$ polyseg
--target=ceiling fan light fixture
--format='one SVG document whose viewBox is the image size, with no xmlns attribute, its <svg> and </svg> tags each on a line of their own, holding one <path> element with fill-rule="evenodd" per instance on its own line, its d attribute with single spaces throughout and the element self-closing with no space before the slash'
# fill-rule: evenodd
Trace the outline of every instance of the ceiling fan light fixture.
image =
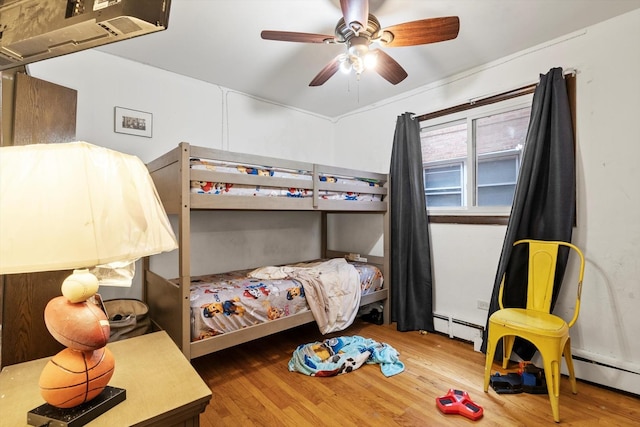
<svg viewBox="0 0 640 427">
<path fill-rule="evenodd" d="M 363 58 L 369 51 L 369 40 L 364 37 L 355 37 L 349 40 L 348 47 L 348 51 L 350 55 L 357 56 Z"/>
<path fill-rule="evenodd" d="M 341 69 L 346 74 L 353 70 L 358 78 L 365 69 L 374 69 L 377 73 L 390 83 L 395 85 L 403 81 L 408 75 L 401 65 L 383 50 L 379 49 L 370 50 L 371 43 L 375 42 L 386 48 L 422 45 L 455 39 L 458 35 L 460 27 L 459 17 L 453 16 L 421 19 L 402 23 L 383 28 L 377 18 L 369 12 L 369 0 L 339 0 L 342 15 L 335 27 L 334 35 L 284 31 L 262 31 L 261 38 L 269 40 L 310 43 L 337 44 L 346 44 L 346 52 L 333 59 L 314 77 L 309 86 L 320 86 Z"/>
<path fill-rule="evenodd" d="M 352 66 L 352 68 L 358 76 L 365 70 L 365 64 L 363 58 L 358 56 L 351 56 L 350 59 Z"/>
<path fill-rule="evenodd" d="M 370 51 L 365 55 L 364 60 L 364 65 L 365 69 L 369 69 L 370 70 L 375 69 L 377 62 L 377 55 L 374 51 Z"/>
<path fill-rule="evenodd" d="M 352 69 L 352 65 L 350 60 L 345 54 L 345 57 L 340 61 L 340 65 L 339 67 L 342 73 L 344 74 L 348 74 L 350 73 Z"/>
</svg>

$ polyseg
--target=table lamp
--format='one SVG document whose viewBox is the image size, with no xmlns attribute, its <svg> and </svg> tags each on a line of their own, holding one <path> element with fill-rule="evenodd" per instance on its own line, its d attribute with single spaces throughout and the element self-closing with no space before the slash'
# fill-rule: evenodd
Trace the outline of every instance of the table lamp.
<svg viewBox="0 0 640 427">
<path fill-rule="evenodd" d="M 84 424 L 125 399 L 124 390 L 107 386 L 115 368 L 115 360 L 106 345 L 110 334 L 109 321 L 96 295 L 100 281 L 90 272 L 91 268 L 133 262 L 139 258 L 178 248 L 176 239 L 146 166 L 136 157 L 84 142 L 72 142 L 0 147 L 0 274 L 11 274 L 74 269 L 73 273 L 62 283 L 61 296 L 52 299 L 46 306 L 44 315 L 47 328 L 53 337 L 67 348 L 52 357 L 43 370 L 40 379 L 40 393 L 47 403 L 28 413 L 29 424 L 33 415 L 38 422 L 51 418 L 81 419 Z"/>
</svg>

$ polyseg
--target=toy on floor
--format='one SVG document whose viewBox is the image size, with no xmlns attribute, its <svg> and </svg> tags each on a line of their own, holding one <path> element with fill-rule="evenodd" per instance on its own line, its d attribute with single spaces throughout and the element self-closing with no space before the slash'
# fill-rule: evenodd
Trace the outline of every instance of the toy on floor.
<svg viewBox="0 0 640 427">
<path fill-rule="evenodd" d="M 462 415 L 470 419 L 475 421 L 483 416 L 483 408 L 472 401 L 467 392 L 465 391 L 450 389 L 446 395 L 441 397 L 436 397 L 436 404 L 440 411 L 446 414 L 457 414 Z"/>
<path fill-rule="evenodd" d="M 518 372 L 512 372 L 504 374 L 497 372 L 490 377 L 490 386 L 499 394 L 515 394 L 523 392 L 533 394 L 547 394 L 548 392 L 546 384 L 546 380 L 544 370 L 535 366 L 530 362 L 520 362 Z"/>
<path fill-rule="evenodd" d="M 541 368 L 539 368 L 530 362 L 520 362 L 518 371 L 522 378 L 522 388 L 525 393 L 536 394 L 547 394 L 548 392 L 546 384 L 545 371 Z"/>
<path fill-rule="evenodd" d="M 517 373 L 513 373 L 501 374 L 497 372 L 493 375 L 491 375 L 490 382 L 491 387 L 499 394 L 515 394 L 523 392 L 522 383 L 522 376 Z"/>
</svg>

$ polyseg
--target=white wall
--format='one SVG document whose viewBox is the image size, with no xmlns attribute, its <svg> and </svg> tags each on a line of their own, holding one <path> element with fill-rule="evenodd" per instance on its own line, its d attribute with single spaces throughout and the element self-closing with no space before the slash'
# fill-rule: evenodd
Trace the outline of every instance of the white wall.
<svg viewBox="0 0 640 427">
<path fill-rule="evenodd" d="M 76 138 L 138 156 L 146 163 L 185 141 L 195 145 L 319 163 L 333 163 L 333 123 L 327 118 L 264 101 L 220 86 L 213 85 L 93 50 L 88 50 L 28 65 L 32 76 L 78 90 L 77 121 Z M 153 131 L 152 138 L 127 135 L 114 132 L 114 106 L 153 113 Z"/>
<path fill-rule="evenodd" d="M 639 180 L 640 137 L 635 125 L 640 113 L 640 80 L 636 74 L 640 67 L 640 10 L 502 59 L 332 121 L 328 119 L 262 101 L 232 91 L 92 51 L 83 52 L 31 65 L 31 75 L 78 90 L 78 138 L 140 156 L 146 162 L 185 140 L 198 145 L 388 172 L 396 117 L 406 111 L 421 114 L 536 82 L 538 75 L 556 66 L 577 69 L 577 122 L 578 224 L 572 241 L 584 250 L 587 260 L 581 316 L 571 335 L 575 355 L 633 372 L 606 369 L 597 364 L 576 365 L 580 377 L 640 394 L 640 342 L 636 339 L 640 318 L 636 315 L 640 293 L 639 267 L 640 251 L 640 191 L 636 188 Z M 477 299 L 489 300 L 506 227 L 471 225 L 431 224 L 436 313 L 484 326 L 487 312 L 477 309 Z M 116 105 L 154 113 L 154 135 L 152 139 L 113 134 L 113 109 Z M 380 247 L 379 239 L 355 236 L 348 244 L 362 253 Z M 566 285 L 557 310 L 563 313 L 572 309 L 572 298 Z M 270 223 L 258 223 L 251 226 L 272 228 Z M 254 242 L 265 237 L 259 233 L 251 236 Z M 572 268 L 565 283 L 576 276 Z M 224 243 L 235 244 L 230 234 Z M 337 229 L 350 230 L 348 226 L 336 225 Z"/>
<path fill-rule="evenodd" d="M 577 70 L 577 208 L 578 224 L 572 241 L 583 249 L 587 260 L 580 318 L 572 331 L 572 345 L 575 355 L 636 373 L 629 376 L 616 370 L 600 371 L 598 367 L 578 366 L 579 376 L 640 394 L 640 342 L 637 338 L 640 322 L 637 312 L 640 298 L 640 193 L 637 186 L 640 181 L 640 138 L 636 123 L 640 114 L 640 80 L 637 73 L 640 68 L 640 9 L 625 15 L 436 83 L 375 107 L 342 117 L 336 124 L 336 133 L 355 140 L 350 150 L 371 149 L 380 153 L 379 168 L 384 171 L 390 160 L 390 146 L 395 124 L 389 119 L 407 111 L 422 114 L 536 82 L 538 75 L 556 66 Z M 487 313 L 477 308 L 477 299 L 489 300 L 506 227 L 431 224 L 435 293 L 434 312 L 484 326 Z M 566 314 L 573 311 L 575 292 L 569 286 L 564 286 L 557 312 Z M 577 276 L 572 268 L 565 284 Z"/>
<path fill-rule="evenodd" d="M 147 162 L 175 147 L 182 141 L 201 146 L 313 162 L 333 164 L 333 124 L 329 119 L 257 99 L 250 96 L 96 51 L 88 50 L 32 64 L 28 67 L 31 76 L 78 90 L 77 121 L 77 140 L 83 140 L 137 156 Z M 319 214 L 294 215 L 286 212 L 264 213 L 217 213 L 213 216 L 194 215 L 192 249 L 195 259 L 192 267 L 195 274 L 214 273 L 244 267 L 290 262 L 320 257 L 320 227 Z M 151 138 L 114 133 L 114 106 L 153 113 L 153 133 Z M 101 288 L 100 292 L 105 299 L 120 297 L 141 298 L 141 266 L 139 262 L 132 288 Z M 177 250 L 156 260 L 167 265 L 163 271 L 170 277 L 177 277 Z M 213 247 L 206 247 L 210 236 L 215 236 Z"/>
<path fill-rule="evenodd" d="M 326 118 L 298 110 L 260 101 L 238 92 L 228 92 L 225 104 L 228 117 L 227 125 L 228 131 L 228 146 L 223 148 L 231 151 L 256 154 L 260 155 L 315 163 L 334 164 L 333 124 Z"/>
<path fill-rule="evenodd" d="M 223 119 L 223 89 L 212 85 L 204 85 L 200 82 L 92 50 L 88 50 L 29 65 L 29 71 L 32 76 L 78 90 L 76 135 L 78 140 L 83 140 L 137 156 L 146 162 L 175 147 L 181 141 L 222 149 Z M 114 133 L 114 110 L 116 106 L 153 113 L 153 137 L 149 138 Z"/>
</svg>

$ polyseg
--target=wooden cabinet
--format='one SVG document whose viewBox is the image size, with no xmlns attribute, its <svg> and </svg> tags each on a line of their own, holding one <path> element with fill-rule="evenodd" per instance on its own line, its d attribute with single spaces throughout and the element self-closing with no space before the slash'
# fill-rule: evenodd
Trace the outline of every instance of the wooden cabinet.
<svg viewBox="0 0 640 427">
<path fill-rule="evenodd" d="M 29 76 L 22 72 L 2 71 L 0 82 L 0 145 L 22 145 L 34 143 L 57 142 L 65 142 L 75 140 L 77 91 Z M 69 275 L 71 271 L 64 271 L 0 276 L 0 367 L 52 355 L 64 348 L 51 337 L 44 324 L 43 314 L 45 306 L 52 297 L 61 295 L 60 286 L 65 277 Z M 28 206 L 16 206 L 16 209 L 22 209 L 28 216 Z M 37 241 L 22 243 L 26 245 L 38 245 Z"/>
</svg>

